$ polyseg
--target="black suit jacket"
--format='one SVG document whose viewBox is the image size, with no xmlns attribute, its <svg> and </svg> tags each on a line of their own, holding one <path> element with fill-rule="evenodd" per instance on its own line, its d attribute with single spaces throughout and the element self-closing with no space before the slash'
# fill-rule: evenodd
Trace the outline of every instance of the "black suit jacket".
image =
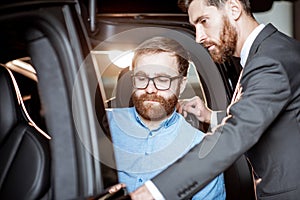
<svg viewBox="0 0 300 200">
<path fill-rule="evenodd" d="M 152 179 L 154 183 L 167 199 L 185 199 L 191 196 L 198 190 L 202 188 L 211 180 L 220 173 L 224 171 L 238 158 L 245 153 L 249 159 L 258 177 L 262 179 L 261 183 L 257 185 L 257 199 L 266 199 L 279 200 L 300 198 L 300 44 L 295 40 L 281 33 L 273 25 L 269 24 L 259 33 L 252 46 L 240 82 L 240 92 L 237 99 L 230 107 L 226 118 L 226 122 L 219 126 L 213 135 L 207 135 L 201 143 L 165 171 Z"/>
</svg>

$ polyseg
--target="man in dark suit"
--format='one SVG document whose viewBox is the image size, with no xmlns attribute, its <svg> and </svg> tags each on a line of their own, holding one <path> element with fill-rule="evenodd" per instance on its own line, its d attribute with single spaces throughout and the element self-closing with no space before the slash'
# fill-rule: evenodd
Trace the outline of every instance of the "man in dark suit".
<svg viewBox="0 0 300 200">
<path fill-rule="evenodd" d="M 131 199 L 186 199 L 190 197 L 220 173 L 227 169 L 231 164 L 243 154 L 247 156 L 253 168 L 257 182 L 256 187 L 257 199 L 270 199 L 274 200 L 293 199 L 299 199 L 300 195 L 300 90 L 300 43 L 278 31 L 272 24 L 264 25 L 257 22 L 251 13 L 249 0 L 189 0 L 186 4 L 190 22 L 196 28 L 196 42 L 200 43 L 207 48 L 215 62 L 223 63 L 231 56 L 240 57 L 243 70 L 232 101 L 226 112 L 214 112 L 204 107 L 199 99 L 194 100 L 194 112 L 200 120 L 210 122 L 214 118 L 218 119 L 219 125 L 215 127 L 213 133 L 207 135 L 201 143 L 191 150 L 177 162 L 131 194 Z"/>
</svg>

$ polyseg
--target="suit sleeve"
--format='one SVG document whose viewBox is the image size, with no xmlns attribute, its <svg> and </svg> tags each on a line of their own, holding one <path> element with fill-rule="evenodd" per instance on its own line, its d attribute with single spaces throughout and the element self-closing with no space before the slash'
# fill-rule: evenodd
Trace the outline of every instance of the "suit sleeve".
<svg viewBox="0 0 300 200">
<path fill-rule="evenodd" d="M 197 145 L 192 149 L 183 157 L 164 171 L 152 179 L 153 182 L 166 199 L 186 199 L 193 196 L 196 192 L 200 190 L 214 178 L 225 170 L 256 143 L 268 127 L 284 108 L 289 100 L 290 92 L 290 85 L 286 74 L 281 64 L 272 59 L 265 57 L 261 57 L 251 60 L 244 70 L 241 81 L 242 91 L 242 95 L 238 102 L 233 103 L 229 109 L 229 114 L 225 123 L 219 126 L 213 134 L 209 134 L 205 136 L 201 143 Z"/>
</svg>

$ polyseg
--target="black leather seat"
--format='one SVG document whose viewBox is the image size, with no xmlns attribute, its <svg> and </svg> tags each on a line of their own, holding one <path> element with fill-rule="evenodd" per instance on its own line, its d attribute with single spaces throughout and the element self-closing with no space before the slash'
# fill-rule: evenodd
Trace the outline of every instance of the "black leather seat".
<svg viewBox="0 0 300 200">
<path fill-rule="evenodd" d="M 47 197 L 50 186 L 50 164 L 49 141 L 50 140 L 45 137 L 35 128 L 29 124 L 28 118 L 24 115 L 24 111 L 18 103 L 18 101 L 13 83 L 8 70 L 1 66 L 0 67 L 0 89 L 1 93 L 0 98 L 0 199 L 39 199 Z"/>
<path fill-rule="evenodd" d="M 133 87 L 131 79 L 131 72 L 129 69 L 129 67 L 125 67 L 127 68 L 122 69 L 118 76 L 117 84 L 115 90 L 116 88 L 115 94 L 115 98 L 108 101 L 108 107 L 118 108 L 127 107 L 132 107 L 133 105 L 131 97 Z"/>
</svg>

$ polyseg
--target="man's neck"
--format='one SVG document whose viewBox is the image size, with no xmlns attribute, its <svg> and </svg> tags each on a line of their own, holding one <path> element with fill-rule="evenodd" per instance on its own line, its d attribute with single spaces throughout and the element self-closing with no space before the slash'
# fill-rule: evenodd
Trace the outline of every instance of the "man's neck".
<svg viewBox="0 0 300 200">
<path fill-rule="evenodd" d="M 246 40 L 251 33 L 259 24 L 256 20 L 248 16 L 244 18 L 239 22 L 238 23 L 237 32 L 238 30 L 238 39 L 236 49 L 234 56 L 239 57 L 243 46 Z"/>
</svg>

